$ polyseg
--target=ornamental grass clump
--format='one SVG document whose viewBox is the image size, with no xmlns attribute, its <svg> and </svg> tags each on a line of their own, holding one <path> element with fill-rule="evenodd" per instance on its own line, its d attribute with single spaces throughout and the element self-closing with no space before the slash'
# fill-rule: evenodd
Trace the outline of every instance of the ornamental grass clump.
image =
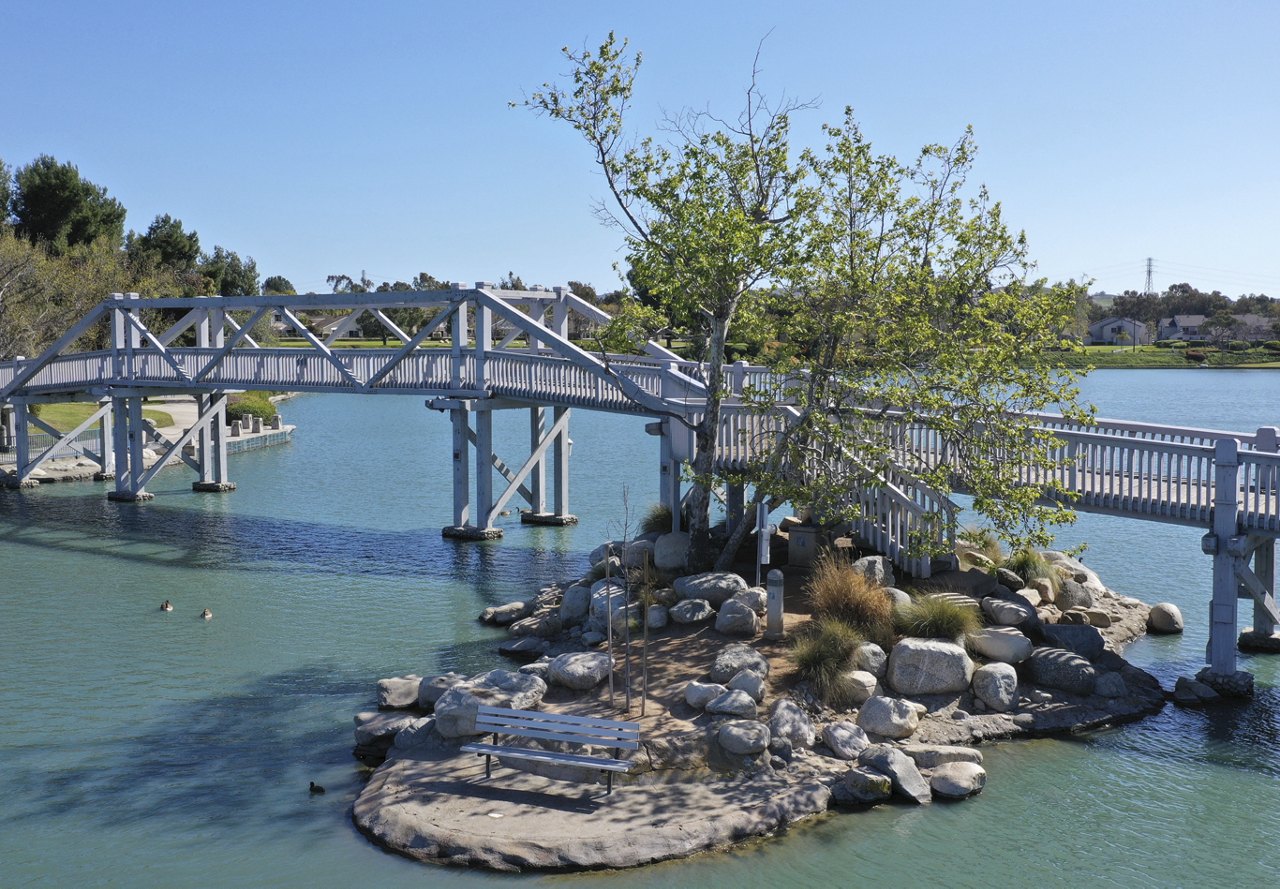
<svg viewBox="0 0 1280 889">
<path fill-rule="evenodd" d="M 901 608 L 895 614 L 895 628 L 904 636 L 958 641 L 982 628 L 983 622 L 978 609 L 940 596 L 924 596 Z"/>
<path fill-rule="evenodd" d="M 979 553 L 998 565 L 1004 560 L 1005 556 L 1000 541 L 992 529 L 984 527 L 967 527 L 960 530 L 959 539 L 974 551 Z"/>
<path fill-rule="evenodd" d="M 1041 553 L 1031 549 L 1023 549 L 1011 555 L 1003 562 L 1002 566 L 1020 577 L 1025 585 L 1036 579 L 1047 579 L 1055 592 L 1060 588 L 1061 578 L 1053 566 Z"/>
<path fill-rule="evenodd" d="M 810 622 L 792 641 L 793 655 L 800 678 L 806 681 L 815 695 L 830 706 L 844 708 L 852 705 L 854 687 L 848 675 L 853 668 L 853 657 L 856 649 L 864 640 L 856 630 L 840 620 L 831 618 L 817 618 Z"/>
<path fill-rule="evenodd" d="M 641 533 L 667 533 L 671 531 L 672 525 L 672 512 L 668 506 L 661 504 L 653 504 L 647 510 L 640 523 Z"/>
<path fill-rule="evenodd" d="M 811 612 L 815 618 L 832 618 L 840 620 L 854 628 L 867 632 L 890 623 L 892 619 L 893 603 L 883 587 L 852 567 L 848 562 L 827 550 L 821 554 L 815 563 L 805 588 Z"/>
</svg>

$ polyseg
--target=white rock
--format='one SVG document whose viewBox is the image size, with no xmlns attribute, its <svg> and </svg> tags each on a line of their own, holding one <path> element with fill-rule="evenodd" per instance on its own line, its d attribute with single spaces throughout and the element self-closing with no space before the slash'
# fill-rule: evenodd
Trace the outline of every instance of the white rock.
<svg viewBox="0 0 1280 889">
<path fill-rule="evenodd" d="M 963 647 L 952 642 L 908 637 L 898 642 L 890 653 L 887 680 L 890 687 L 903 695 L 939 694 L 963 691 L 968 688 L 975 667 Z"/>
<path fill-rule="evenodd" d="M 380 708 L 392 708 L 396 709 L 417 706 L 422 677 L 415 674 L 409 674 L 405 676 L 384 678 L 377 682 L 378 704 Z"/>
<path fill-rule="evenodd" d="M 594 687 L 607 678 L 613 667 L 613 663 L 609 654 L 602 652 L 572 652 L 559 655 L 552 660 L 548 667 L 548 678 L 552 683 L 577 690 L 586 690 Z"/>
<path fill-rule="evenodd" d="M 1029 621 L 1033 622 L 1036 618 L 1036 611 L 1024 598 L 1017 602 L 991 597 L 982 599 L 981 606 L 982 610 L 993 624 L 1004 626 L 1017 626 Z"/>
<path fill-rule="evenodd" d="M 883 679 L 887 670 L 888 656 L 879 645 L 872 643 L 864 643 L 855 648 L 853 663 L 856 669 L 870 673 L 878 679 Z"/>
<path fill-rule="evenodd" d="M 729 599 L 721 605 L 715 624 L 715 629 L 724 635 L 748 637 L 755 637 L 759 627 L 759 617 L 748 605 L 737 599 Z"/>
<path fill-rule="evenodd" d="M 699 574 L 677 577 L 673 584 L 676 594 L 682 599 L 704 599 L 718 607 L 739 592 L 748 589 L 746 581 L 740 576 L 731 572 L 707 572 Z"/>
<path fill-rule="evenodd" d="M 867 556 L 859 559 L 852 563 L 853 570 L 860 572 L 869 579 L 878 584 L 885 587 L 893 587 L 896 581 L 891 560 L 883 556 Z"/>
<path fill-rule="evenodd" d="M 716 683 L 709 683 L 693 680 L 686 685 L 685 692 L 685 698 L 687 703 L 696 709 L 701 710 L 711 701 L 726 693 L 728 689 L 723 685 Z"/>
<path fill-rule="evenodd" d="M 591 591 L 590 587 L 578 584 L 570 586 L 563 595 L 560 607 L 561 620 L 565 625 L 580 622 L 587 617 L 590 604 Z"/>
<path fill-rule="evenodd" d="M 1033 645 L 1030 639 L 1020 631 L 1012 627 L 987 627 L 969 635 L 969 644 L 977 653 L 990 660 L 1008 664 L 1016 664 L 1025 660 L 1031 653 Z"/>
<path fill-rule="evenodd" d="M 702 622 L 710 619 L 716 613 L 709 602 L 704 599 L 690 599 L 681 601 L 671 607 L 668 611 L 670 620 L 678 624 L 690 624 Z"/>
<path fill-rule="evenodd" d="M 770 667 L 767 659 L 748 644 L 736 642 L 727 645 L 717 653 L 710 671 L 711 681 L 726 682 L 743 669 L 749 669 L 765 677 L 769 675 Z"/>
<path fill-rule="evenodd" d="M 948 762 L 934 768 L 930 777 L 930 788 L 935 796 L 952 799 L 963 799 L 980 792 L 985 787 L 986 773 L 982 766 L 971 762 Z"/>
<path fill-rule="evenodd" d="M 973 747 L 927 744 L 906 744 L 901 749 L 922 769 L 931 769 L 943 764 L 953 762 L 967 762 L 979 764 L 983 763 L 983 754 Z"/>
<path fill-rule="evenodd" d="M 467 677 L 462 674 L 454 672 L 429 677 L 420 681 L 418 699 L 418 705 L 425 709 L 431 709 L 442 694 L 450 688 L 459 683 L 465 681 Z"/>
<path fill-rule="evenodd" d="M 727 689 L 743 691 L 751 696 L 753 700 L 759 703 L 763 701 L 765 694 L 765 683 L 763 677 L 751 670 L 744 669 L 735 675 L 727 684 Z"/>
<path fill-rule="evenodd" d="M 1148 628 L 1155 633 L 1170 634 L 1181 633 L 1184 628 L 1184 622 L 1179 608 L 1171 603 L 1159 603 L 1151 607 L 1147 620 Z"/>
<path fill-rule="evenodd" d="M 762 752 L 768 747 L 770 740 L 770 732 L 768 727 L 762 723 L 754 720 L 732 720 L 721 724 L 717 734 L 717 739 L 720 745 L 726 752 L 736 755 L 750 755 Z"/>
<path fill-rule="evenodd" d="M 839 760 L 854 760 L 865 749 L 870 746 L 870 740 L 863 729 L 851 722 L 842 721 L 827 724 L 823 729 L 823 740 Z"/>
<path fill-rule="evenodd" d="M 978 668 L 973 674 L 972 685 L 974 694 L 991 709 L 998 712 L 1005 712 L 1012 708 L 1017 701 L 1018 679 L 1015 669 L 1007 663 L 991 663 Z"/>
<path fill-rule="evenodd" d="M 752 719 L 756 716 L 757 710 L 756 702 L 745 692 L 738 690 L 729 690 L 708 703 L 705 708 L 705 712 L 712 715 L 723 715 L 734 716 L 746 719 Z"/>
<path fill-rule="evenodd" d="M 767 607 L 767 589 L 760 587 L 752 587 L 734 594 L 733 599 L 741 602 L 746 605 L 758 614 L 764 614 Z"/>
<path fill-rule="evenodd" d="M 913 734 L 918 726 L 920 716 L 916 709 L 907 701 L 880 696 L 874 696 L 865 701 L 859 711 L 857 724 L 867 732 L 882 737 L 899 739 L 908 737 Z"/>
<path fill-rule="evenodd" d="M 660 629 L 668 625 L 669 618 L 668 609 L 664 606 L 660 604 L 653 604 L 648 607 L 646 615 L 647 626 L 651 629 Z"/>
<path fill-rule="evenodd" d="M 627 568 L 641 568 L 648 562 L 652 562 L 654 558 L 655 543 L 645 540 L 636 540 L 629 543 L 624 552 L 622 559 L 623 566 Z"/>
<path fill-rule="evenodd" d="M 478 706 L 482 704 L 513 709 L 534 709 L 541 701 L 547 687 L 546 683 L 537 676 L 501 670 L 493 670 L 449 688 L 435 703 L 436 729 L 442 736 L 449 738 L 480 734 L 475 728 L 475 719 Z"/>
<path fill-rule="evenodd" d="M 850 696 L 854 705 L 860 705 L 876 693 L 878 681 L 876 676 L 866 671 L 855 670 L 848 673 L 846 677 L 849 684 Z"/>
<path fill-rule="evenodd" d="M 799 705 L 789 698 L 783 698 L 776 701 L 771 709 L 769 723 L 772 737 L 786 739 L 795 748 L 811 748 L 815 740 L 815 731 L 812 721 L 808 715 Z"/>
<path fill-rule="evenodd" d="M 685 567 L 687 560 L 690 538 L 686 532 L 672 532 L 660 536 L 656 541 L 654 547 L 654 560 L 656 569 L 663 572 L 671 572 L 679 570 Z"/>
</svg>

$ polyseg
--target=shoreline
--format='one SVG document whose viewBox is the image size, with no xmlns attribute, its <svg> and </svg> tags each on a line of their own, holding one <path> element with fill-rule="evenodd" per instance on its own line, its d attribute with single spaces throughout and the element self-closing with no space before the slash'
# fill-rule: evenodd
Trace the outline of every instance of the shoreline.
<svg viewBox="0 0 1280 889">
<path fill-rule="evenodd" d="M 385 754 L 351 808 L 353 823 L 374 844 L 420 861 L 506 870 L 568 871 L 638 866 L 735 845 L 835 809 L 861 810 L 887 798 L 888 792 L 858 798 L 869 769 L 832 749 L 831 725 L 851 726 L 852 715 L 825 707 L 781 664 L 789 655 L 785 645 L 754 636 L 744 643 L 768 661 L 760 704 L 771 703 L 770 714 L 753 719 L 774 729 L 774 742 L 760 752 L 736 753 L 724 748 L 726 724 L 745 725 L 754 717 L 717 717 L 690 706 L 685 689 L 715 672 L 719 656 L 745 642 L 706 626 L 672 624 L 652 637 L 668 670 L 650 692 L 635 765 L 608 797 L 580 771 L 571 785 L 516 760 L 503 762 L 487 780 L 477 758 L 457 749 L 470 738 L 438 730 L 437 721 L 450 718 L 416 698 L 408 709 L 388 706 L 387 689 L 418 681 L 417 689 L 469 682 L 463 677 L 397 677 L 379 682 L 381 710 L 357 716 L 357 755 Z M 1115 674 L 1126 693 L 1112 699 L 1020 682 L 1018 703 L 1008 712 L 990 712 L 972 692 L 901 695 L 879 679 L 875 693 L 906 702 L 919 712 L 906 738 L 867 733 L 865 741 L 914 761 L 918 780 L 959 768 L 982 774 L 982 744 L 1023 738 L 1066 737 L 1138 720 L 1161 710 L 1168 697 L 1154 677 L 1124 660 L 1119 651 L 1145 633 L 1148 605 L 1108 591 L 1099 609 L 1118 618 L 1099 630 L 1107 645 L 1094 662 L 1099 674 Z M 535 662 L 519 669 L 521 674 L 547 676 L 547 664 L 591 650 L 558 630 L 548 638 L 517 634 L 503 653 Z M 553 677 L 536 709 L 621 718 L 599 684 L 581 693 L 558 687 Z M 778 711 L 798 712 L 809 725 L 807 740 L 778 747 Z M 994 576 L 966 570 L 975 603 L 997 588 Z M 565 602 L 568 584 L 542 589 L 533 603 Z M 788 633 L 807 618 L 787 613 Z M 903 796 L 894 778 L 893 796 Z"/>
</svg>

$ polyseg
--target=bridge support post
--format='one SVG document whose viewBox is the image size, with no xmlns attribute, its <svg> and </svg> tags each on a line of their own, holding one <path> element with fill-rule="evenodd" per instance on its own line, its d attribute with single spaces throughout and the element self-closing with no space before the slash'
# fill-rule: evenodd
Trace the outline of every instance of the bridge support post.
<svg viewBox="0 0 1280 889">
<path fill-rule="evenodd" d="M 146 468 L 144 464 L 143 453 L 145 441 L 145 429 L 142 416 L 142 398 L 138 396 L 113 398 L 112 412 L 114 416 L 113 431 L 116 470 L 115 489 L 106 495 L 109 500 L 117 502 L 137 502 L 153 499 L 153 495 L 145 491 L 142 481 Z"/>
<path fill-rule="evenodd" d="M 221 493 L 235 491 L 236 485 L 228 479 L 226 440 L 226 394 L 217 394 L 210 396 L 197 396 L 198 415 L 210 417 L 197 434 L 196 447 L 196 456 L 200 469 L 200 480 L 192 483 L 192 491 L 207 493 Z"/>
<path fill-rule="evenodd" d="M 541 514 L 546 512 L 545 486 L 547 477 L 545 460 L 540 458 L 535 463 L 529 474 L 530 502 L 530 509 L 533 514 Z M 541 407 L 530 408 L 530 448 L 532 453 L 539 445 L 543 436 L 545 421 L 545 410 Z M 531 348 L 535 347 L 531 342 Z"/>
<path fill-rule="evenodd" d="M 94 475 L 94 481 L 114 480 L 116 476 L 116 466 L 114 442 L 115 413 L 113 400 L 107 400 L 104 405 L 105 411 L 101 417 L 98 429 L 98 456 L 99 470 Z"/>
<path fill-rule="evenodd" d="M 6 487 L 17 489 L 38 487 L 38 482 L 28 474 L 28 468 L 31 464 L 30 451 L 29 409 L 26 401 L 18 400 L 13 403 L 13 429 L 12 438 L 16 461 L 14 473 L 6 478 Z"/>
<path fill-rule="evenodd" d="M 531 408 L 531 462 L 529 466 L 527 499 L 531 511 L 521 513 L 521 523 L 528 524 L 563 526 L 576 524 L 579 518 L 569 513 L 569 461 L 572 442 L 568 435 L 569 407 L 552 407 L 552 429 L 545 428 L 545 407 Z M 546 511 L 546 453 L 549 448 L 553 466 L 552 511 Z M 518 481 L 518 474 L 512 478 Z M 552 439 L 548 445 L 548 435 Z"/>
<path fill-rule="evenodd" d="M 1237 640 L 1237 608 L 1239 581 L 1237 577 L 1236 562 L 1241 553 L 1233 551 L 1233 543 L 1239 539 L 1238 515 L 1239 485 L 1239 442 L 1235 439 L 1220 439 L 1215 446 L 1215 484 L 1212 541 L 1207 539 L 1205 547 L 1213 555 L 1213 583 L 1207 656 L 1208 668 L 1200 673 L 1200 678 L 1216 688 L 1223 688 L 1234 682 L 1237 676 L 1236 644 Z"/>
<path fill-rule="evenodd" d="M 0 452 L 11 452 L 15 446 L 16 433 L 15 424 L 15 412 L 13 406 L 8 404 L 0 404 Z"/>
<path fill-rule="evenodd" d="M 681 512 L 681 494 L 680 461 L 675 457 L 670 420 L 662 420 L 659 447 L 659 503 L 670 510 L 671 518 L 671 532 L 682 531 Z"/>
</svg>

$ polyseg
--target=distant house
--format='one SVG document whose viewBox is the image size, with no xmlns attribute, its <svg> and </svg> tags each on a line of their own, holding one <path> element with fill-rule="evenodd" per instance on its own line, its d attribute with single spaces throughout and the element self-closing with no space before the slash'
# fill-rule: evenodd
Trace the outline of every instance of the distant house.
<svg viewBox="0 0 1280 889">
<path fill-rule="evenodd" d="M 348 314 L 333 316 L 312 316 L 307 322 L 321 340 L 327 340 L 331 337 L 338 339 L 346 337 L 358 338 L 362 335 L 357 320 Z"/>
<path fill-rule="evenodd" d="M 1276 319 L 1269 316 L 1252 313 L 1245 313 L 1234 316 L 1238 323 L 1238 327 L 1234 335 L 1236 339 L 1251 341 L 1264 341 L 1276 339 L 1275 325 Z"/>
<path fill-rule="evenodd" d="M 1111 316 L 1089 325 L 1087 344 L 1094 345 L 1148 345 L 1151 341 L 1147 326 L 1144 322 L 1133 319 Z"/>
<path fill-rule="evenodd" d="M 1207 319 L 1204 314 L 1184 314 L 1158 319 L 1158 340 L 1193 340 L 1204 339 L 1205 335 L 1201 329 Z"/>
</svg>

